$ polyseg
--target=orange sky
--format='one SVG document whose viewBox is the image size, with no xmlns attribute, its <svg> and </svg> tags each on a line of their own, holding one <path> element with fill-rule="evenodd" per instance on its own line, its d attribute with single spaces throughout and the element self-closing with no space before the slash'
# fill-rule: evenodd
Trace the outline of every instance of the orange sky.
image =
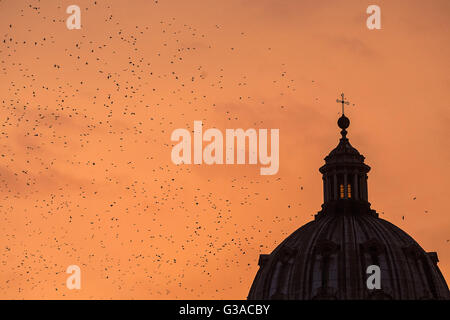
<svg viewBox="0 0 450 320">
<path fill-rule="evenodd" d="M 318 170 L 328 152 L 338 144 L 339 132 L 336 123 L 341 108 L 335 101 L 343 90 L 355 106 L 348 107 L 350 142 L 361 152 L 372 169 L 369 175 L 369 197 L 373 209 L 414 237 L 426 251 L 437 251 L 444 276 L 450 279 L 449 192 L 449 63 L 450 2 L 446 0 L 420 1 L 277 1 L 273 0 L 181 1 L 91 1 L 35 1 L 1 0 L 0 5 L 0 91 L 1 95 L 0 174 L 0 298 L 5 298 L 245 299 L 256 271 L 259 253 L 269 253 L 287 236 L 312 218 L 322 205 L 322 181 Z M 280 171 L 274 176 L 260 176 L 260 165 L 176 166 L 171 161 L 171 132 L 178 128 L 192 129 L 194 120 L 202 120 L 205 128 L 280 128 Z M 381 7 L 382 31 L 366 29 L 366 6 L 376 3 Z M 67 6 L 74 4 L 81 7 L 82 30 L 67 30 L 65 23 Z M 80 266 L 82 287 L 80 291 L 66 289 L 66 268 L 73 264 Z"/>
</svg>

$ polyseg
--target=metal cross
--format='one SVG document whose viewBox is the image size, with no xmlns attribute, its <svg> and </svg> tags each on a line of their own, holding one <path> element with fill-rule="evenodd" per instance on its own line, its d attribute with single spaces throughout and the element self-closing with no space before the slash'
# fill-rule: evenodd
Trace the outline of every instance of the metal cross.
<svg viewBox="0 0 450 320">
<path fill-rule="evenodd" d="M 345 102 L 344 93 L 341 94 L 342 100 L 337 99 L 336 101 L 337 103 L 341 103 L 342 105 L 342 113 L 344 116 L 344 104 L 349 105 L 349 103 L 350 102 L 346 101 Z"/>
</svg>

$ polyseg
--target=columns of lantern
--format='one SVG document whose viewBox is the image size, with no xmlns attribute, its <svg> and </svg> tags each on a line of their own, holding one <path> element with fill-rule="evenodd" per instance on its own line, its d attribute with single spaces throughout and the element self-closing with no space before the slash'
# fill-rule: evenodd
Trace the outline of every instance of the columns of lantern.
<svg viewBox="0 0 450 320">
<path fill-rule="evenodd" d="M 359 174 L 355 173 L 353 175 L 353 186 L 352 195 L 355 200 L 359 200 L 359 196 L 358 181 L 358 175 Z"/>
<path fill-rule="evenodd" d="M 366 174 L 364 174 L 364 189 L 365 191 L 364 200 L 368 201 L 368 187 L 367 180 L 368 178 Z"/>
<path fill-rule="evenodd" d="M 330 181 L 330 177 L 328 176 L 326 176 L 326 191 L 327 197 L 326 201 L 332 200 L 331 199 L 330 195 L 331 195 Z"/>
<path fill-rule="evenodd" d="M 348 199 L 348 181 L 347 177 L 348 175 L 345 171 L 344 176 L 344 199 Z"/>
<path fill-rule="evenodd" d="M 339 193 L 337 178 L 337 174 L 335 170 L 333 173 L 333 181 L 334 185 L 333 192 L 333 198 L 334 200 L 338 200 L 340 198 L 338 197 Z"/>
<path fill-rule="evenodd" d="M 328 172 L 323 174 L 323 195 L 324 203 L 335 200 L 341 200 L 341 186 L 343 186 L 343 199 L 348 199 L 368 201 L 367 174 L 356 171 L 351 172 L 345 171 L 338 171 L 334 168 Z"/>
<path fill-rule="evenodd" d="M 367 175 L 365 174 L 360 174 L 359 177 L 359 184 L 361 191 L 360 189 L 361 200 L 363 200 L 368 201 L 368 197 L 367 182 Z"/>
</svg>

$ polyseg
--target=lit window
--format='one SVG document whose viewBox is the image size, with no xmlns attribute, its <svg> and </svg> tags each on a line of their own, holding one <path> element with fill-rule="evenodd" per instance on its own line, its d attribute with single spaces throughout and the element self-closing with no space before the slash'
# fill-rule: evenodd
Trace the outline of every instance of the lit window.
<svg viewBox="0 0 450 320">
<path fill-rule="evenodd" d="M 348 198 L 351 198 L 351 186 L 352 185 L 348 184 L 348 191 L 347 189 L 348 193 Z"/>
<path fill-rule="evenodd" d="M 344 186 L 342 183 L 340 186 L 340 198 L 343 199 L 344 199 Z"/>
</svg>

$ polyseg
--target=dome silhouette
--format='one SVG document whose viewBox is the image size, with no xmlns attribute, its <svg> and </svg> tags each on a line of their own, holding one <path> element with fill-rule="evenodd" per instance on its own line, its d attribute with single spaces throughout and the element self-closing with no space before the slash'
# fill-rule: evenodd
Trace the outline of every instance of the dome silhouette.
<svg viewBox="0 0 450 320">
<path fill-rule="evenodd" d="M 319 169 L 323 176 L 324 201 L 321 211 L 316 214 L 314 220 L 301 227 L 284 240 L 271 254 L 261 254 L 259 260 L 259 269 L 249 292 L 248 299 L 255 300 L 278 299 L 309 300 L 317 299 L 322 300 L 386 299 L 405 300 L 428 299 L 450 299 L 450 293 L 446 282 L 437 265 L 438 257 L 436 252 L 427 252 L 409 235 L 391 223 L 379 217 L 368 201 L 367 177 L 370 167 L 364 163 L 364 157 L 351 145 L 346 137 L 349 119 L 343 115 L 338 122 L 342 136 L 338 145 L 325 159 L 325 165 Z M 367 267 L 373 265 L 378 266 L 380 271 L 380 288 L 370 289 L 367 284 Z"/>
</svg>

